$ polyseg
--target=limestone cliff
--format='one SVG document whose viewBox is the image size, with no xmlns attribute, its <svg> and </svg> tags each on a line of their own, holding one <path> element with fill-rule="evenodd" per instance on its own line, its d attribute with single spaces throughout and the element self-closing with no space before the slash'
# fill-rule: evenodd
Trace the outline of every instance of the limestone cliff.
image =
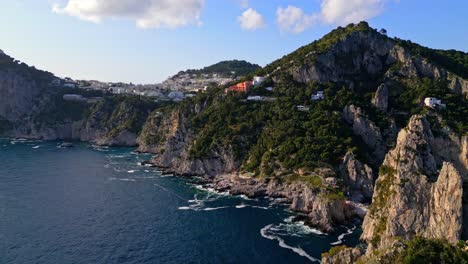
<svg viewBox="0 0 468 264">
<path fill-rule="evenodd" d="M 335 42 L 322 52 L 311 52 L 306 55 L 303 63 L 298 63 L 291 61 L 292 65 L 275 71 L 272 75 L 278 75 L 285 71 L 292 75 L 296 81 L 306 83 L 311 81 L 328 82 L 345 82 L 351 85 L 355 84 L 353 80 L 356 76 L 364 74 L 370 76 L 374 76 L 385 72 L 393 65 L 397 64 L 401 66 L 396 73 L 403 78 L 421 78 L 425 77 L 437 80 L 447 80 L 450 84 L 450 88 L 455 92 L 463 95 L 468 99 L 468 82 L 464 79 L 449 71 L 431 62 L 427 59 L 412 53 L 398 41 L 378 33 L 377 31 L 369 28 L 367 24 L 361 22 L 360 24 L 354 25 L 354 29 L 349 26 L 344 30 L 352 31 L 345 38 Z M 329 38 L 333 38 L 333 31 Z M 284 60 L 290 59 L 287 56 Z"/>
<path fill-rule="evenodd" d="M 343 111 L 343 119 L 352 126 L 353 133 L 361 138 L 363 142 L 367 145 L 372 152 L 371 156 L 375 157 L 374 160 L 375 164 L 379 164 L 383 159 L 386 152 L 386 148 L 382 134 L 379 127 L 365 116 L 361 108 L 351 105 L 345 107 Z"/>
<path fill-rule="evenodd" d="M 348 152 L 344 158 L 340 170 L 350 199 L 356 202 L 362 202 L 369 201 L 372 197 L 374 186 L 374 177 L 372 169 L 368 165 L 364 164 L 358 160 L 352 152 Z"/>
<path fill-rule="evenodd" d="M 387 154 L 383 163 L 376 185 L 370 209 L 364 221 L 362 239 L 369 244 L 368 251 L 369 255 L 373 250 L 389 247 L 394 240 L 399 239 L 409 240 L 416 236 L 446 239 L 455 244 L 460 239 L 463 227 L 462 199 L 463 195 L 463 178 L 451 162 L 438 163 L 441 159 L 433 150 L 434 137 L 428 123 L 423 116 L 412 116 L 407 128 L 403 129 L 399 134 L 396 147 Z"/>
<path fill-rule="evenodd" d="M 190 154 L 190 150 L 196 139 L 194 132 L 190 125 L 190 115 L 200 112 L 203 107 L 203 103 L 195 105 L 186 111 L 179 109 L 163 112 L 158 111 L 153 113 L 148 119 L 138 140 L 140 146 L 138 150 L 144 152 L 148 152 L 156 154 L 152 161 L 155 165 L 168 169 L 179 174 L 206 175 L 213 177 L 220 174 L 237 170 L 241 162 L 234 157 L 232 151 L 228 148 L 213 149 L 208 157 L 202 158 L 195 158 Z"/>
</svg>

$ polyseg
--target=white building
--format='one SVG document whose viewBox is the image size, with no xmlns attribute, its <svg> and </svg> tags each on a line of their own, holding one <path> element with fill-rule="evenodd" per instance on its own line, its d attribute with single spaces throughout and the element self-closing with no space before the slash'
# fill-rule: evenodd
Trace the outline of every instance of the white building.
<svg viewBox="0 0 468 264">
<path fill-rule="evenodd" d="M 173 91 L 168 94 L 168 98 L 174 101 L 175 102 L 179 102 L 185 99 L 185 97 L 184 93 L 180 92 Z"/>
<path fill-rule="evenodd" d="M 426 98 L 425 98 L 424 102 L 427 107 L 434 108 L 444 108 L 447 106 L 441 102 L 442 101 L 437 99 L 437 98 L 432 97 L 428 97 Z"/>
<path fill-rule="evenodd" d="M 248 96 L 247 99 L 249 101 L 263 101 L 265 100 L 264 97 L 260 96 Z"/>
<path fill-rule="evenodd" d="M 297 108 L 297 110 L 305 112 L 307 112 L 311 109 L 310 108 L 302 105 L 298 105 Z"/>
<path fill-rule="evenodd" d="M 258 76 L 254 76 L 256 77 L 253 77 L 253 85 L 256 86 L 261 84 L 265 81 L 265 77 Z"/>
<path fill-rule="evenodd" d="M 113 87 L 109 88 L 109 91 L 114 94 L 122 94 L 126 93 L 126 89 L 122 87 Z"/>
<path fill-rule="evenodd" d="M 318 91 L 317 94 L 313 94 L 311 97 L 311 100 L 315 101 L 319 100 L 323 100 L 325 98 L 324 95 L 323 91 Z"/>
</svg>

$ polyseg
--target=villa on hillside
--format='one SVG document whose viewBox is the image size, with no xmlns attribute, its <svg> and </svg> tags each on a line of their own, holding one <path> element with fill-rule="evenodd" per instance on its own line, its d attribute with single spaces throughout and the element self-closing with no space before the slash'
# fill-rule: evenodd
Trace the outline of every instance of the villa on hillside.
<svg viewBox="0 0 468 264">
<path fill-rule="evenodd" d="M 430 97 L 426 97 L 424 101 L 425 105 L 430 108 L 446 108 L 446 104 L 443 104 L 442 101 L 437 99 L 438 98 Z"/>
<path fill-rule="evenodd" d="M 317 94 L 313 94 L 311 97 L 312 102 L 313 101 L 322 100 L 325 98 L 324 95 L 323 91 L 318 91 Z"/>
<path fill-rule="evenodd" d="M 264 82 L 266 78 L 261 76 L 254 76 L 253 79 L 253 85 L 255 86 L 260 85 Z"/>
<path fill-rule="evenodd" d="M 296 106 L 298 111 L 304 112 L 308 112 L 310 109 L 311 108 L 301 105 L 297 105 L 299 106 Z"/>
<path fill-rule="evenodd" d="M 225 89 L 225 92 L 226 94 L 230 92 L 247 93 L 248 93 L 250 89 L 253 85 L 253 82 L 249 81 L 247 81 L 245 82 L 239 83 L 230 87 Z"/>
</svg>

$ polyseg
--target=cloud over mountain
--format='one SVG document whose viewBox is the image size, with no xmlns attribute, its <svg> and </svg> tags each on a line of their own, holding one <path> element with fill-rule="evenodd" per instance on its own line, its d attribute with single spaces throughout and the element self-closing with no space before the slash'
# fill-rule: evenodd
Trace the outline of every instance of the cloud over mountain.
<svg viewBox="0 0 468 264">
<path fill-rule="evenodd" d="M 134 0 L 67 0 L 67 3 L 63 6 L 56 4 L 53 7 L 53 11 L 60 14 L 64 14 L 77 17 L 81 19 L 93 22 L 98 23 L 108 18 L 121 18 L 134 20 L 138 27 L 143 28 L 158 28 L 163 27 L 174 28 L 184 26 L 190 24 L 201 24 L 200 15 L 205 3 L 204 0 Z"/>
<path fill-rule="evenodd" d="M 299 33 L 318 23 L 338 25 L 344 25 L 370 19 L 375 17 L 383 12 L 385 4 L 391 0 L 321 0 L 320 12 L 311 14 L 307 14 L 300 8 L 290 5 L 285 8 L 279 7 L 277 10 L 276 19 L 280 30 L 295 33 Z"/>
<path fill-rule="evenodd" d="M 251 8 L 248 8 L 240 17 L 239 15 L 238 20 L 240 24 L 242 29 L 247 30 L 253 31 L 261 28 L 265 26 L 265 23 L 263 18 L 261 14 L 258 13 L 258 12 Z"/>
</svg>

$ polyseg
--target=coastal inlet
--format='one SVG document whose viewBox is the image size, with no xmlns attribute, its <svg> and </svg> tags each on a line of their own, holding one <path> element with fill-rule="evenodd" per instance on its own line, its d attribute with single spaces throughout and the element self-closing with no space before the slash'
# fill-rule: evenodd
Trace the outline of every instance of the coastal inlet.
<svg viewBox="0 0 468 264">
<path fill-rule="evenodd" d="M 319 262 L 321 253 L 328 251 L 332 246 L 345 244 L 351 246 L 357 245 L 360 232 L 355 226 L 342 226 L 335 234 L 324 234 L 299 222 L 293 221 L 294 213 L 288 211 L 287 207 L 269 199 L 252 200 L 242 196 L 231 196 L 226 193 L 218 193 L 193 181 L 168 175 L 154 168 L 142 166 L 142 162 L 151 158 L 147 155 L 134 153 L 132 149 L 95 147 L 77 143 L 74 148 L 60 148 L 58 143 L 22 140 L 0 140 L 0 235 L 0 263 L 302 263 Z"/>
</svg>

